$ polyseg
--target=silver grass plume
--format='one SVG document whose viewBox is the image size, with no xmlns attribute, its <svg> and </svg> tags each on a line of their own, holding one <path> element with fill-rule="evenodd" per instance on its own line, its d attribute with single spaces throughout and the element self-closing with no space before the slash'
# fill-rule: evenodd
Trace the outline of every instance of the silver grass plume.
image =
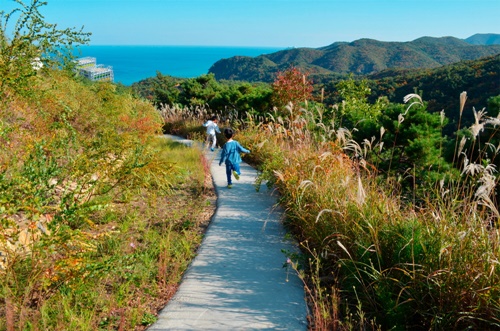
<svg viewBox="0 0 500 331">
<path fill-rule="evenodd" d="M 337 131 L 337 140 L 339 141 L 340 145 L 345 145 L 347 141 L 347 140 L 351 138 L 351 134 L 349 130 L 344 128 L 339 128 Z"/>
<path fill-rule="evenodd" d="M 299 185 L 298 189 L 304 189 L 304 190 L 308 187 L 312 185 L 314 185 L 314 183 L 310 180 L 303 180 Z"/>
<path fill-rule="evenodd" d="M 360 175 L 359 177 L 358 175 L 358 184 L 357 199 L 356 199 L 358 204 L 360 205 L 364 204 L 366 197 L 366 193 L 363 186 Z"/>
<path fill-rule="evenodd" d="M 492 211 L 496 218 L 500 218 L 500 213 L 497 208 L 495 204 L 489 196 L 484 196 L 479 202 L 480 205 L 483 205 L 487 207 Z"/>
<path fill-rule="evenodd" d="M 333 155 L 331 152 L 326 152 L 322 153 L 319 157 L 320 160 L 323 161 L 327 158 Z"/>
<path fill-rule="evenodd" d="M 464 167 L 463 172 L 462 170 L 462 175 L 465 174 L 469 175 L 474 176 L 477 174 L 485 172 L 484 171 L 484 166 L 480 165 L 482 164 L 472 163 L 467 163 Z"/>
<path fill-rule="evenodd" d="M 412 99 L 414 98 L 418 99 L 422 104 L 422 100 L 420 96 L 420 95 L 413 93 L 409 94 L 407 94 L 404 98 L 403 100 L 405 104 L 406 103 Z"/>
<path fill-rule="evenodd" d="M 333 213 L 333 210 L 329 209 L 324 209 L 320 211 L 317 216 L 316 219 L 315 223 L 317 223 L 319 220 L 322 214 L 326 212 Z"/>
<path fill-rule="evenodd" d="M 324 170 L 324 168 L 320 165 L 316 165 L 313 170 L 312 173 L 311 178 L 314 178 L 316 170 L 319 169 Z"/>
<path fill-rule="evenodd" d="M 404 116 L 403 114 L 399 114 L 398 117 L 398 127 L 402 124 L 404 120 Z"/>
<path fill-rule="evenodd" d="M 423 102 L 421 98 L 418 94 L 413 93 L 405 96 L 403 100 L 405 104 L 406 103 L 414 98 L 418 100 L 416 101 L 411 103 L 407 108 L 403 116 L 407 116 L 406 115 L 411 107 L 416 104 L 423 106 Z"/>
<path fill-rule="evenodd" d="M 468 92 L 464 91 L 460 94 L 460 115 L 462 115 L 464 109 L 465 103 L 467 99 L 467 93 Z"/>
<path fill-rule="evenodd" d="M 494 127 L 499 126 L 500 126 L 500 111 L 498 115 L 496 116 L 498 117 L 487 117 L 487 121 L 486 119 L 485 124 L 490 124 L 494 126 Z"/>
<path fill-rule="evenodd" d="M 378 144 L 379 148 L 379 152 L 381 153 L 383 149 L 384 142 L 381 142 Z"/>
<path fill-rule="evenodd" d="M 477 112 L 473 106 L 473 110 L 475 121 L 475 122 L 471 127 L 470 129 L 474 139 L 476 139 L 478 134 L 484 130 L 484 123 L 482 122 L 482 118 L 486 113 L 485 108 Z"/>
<path fill-rule="evenodd" d="M 347 141 L 347 142 L 343 148 L 345 150 L 351 151 L 356 154 L 359 155 L 363 155 L 363 151 L 359 144 L 354 140 L 350 139 L 352 140 Z"/>
<path fill-rule="evenodd" d="M 384 133 L 385 135 L 386 130 L 383 126 L 380 128 L 380 140 L 382 140 Z"/>
<path fill-rule="evenodd" d="M 459 155 L 462 154 L 463 149 L 467 140 L 467 139 L 464 135 L 461 140 L 459 145 L 458 152 Z"/>
</svg>

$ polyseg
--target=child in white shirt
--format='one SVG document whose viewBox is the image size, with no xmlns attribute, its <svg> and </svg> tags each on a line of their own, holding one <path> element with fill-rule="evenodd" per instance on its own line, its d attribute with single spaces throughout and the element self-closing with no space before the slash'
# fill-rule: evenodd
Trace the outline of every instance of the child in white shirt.
<svg viewBox="0 0 500 331">
<path fill-rule="evenodd" d="M 203 126 L 207 128 L 206 131 L 206 145 L 208 149 L 209 147 L 211 151 L 214 151 L 216 144 L 216 133 L 220 133 L 220 130 L 218 126 L 218 120 L 216 116 L 212 116 L 208 121 L 203 124 Z"/>
</svg>

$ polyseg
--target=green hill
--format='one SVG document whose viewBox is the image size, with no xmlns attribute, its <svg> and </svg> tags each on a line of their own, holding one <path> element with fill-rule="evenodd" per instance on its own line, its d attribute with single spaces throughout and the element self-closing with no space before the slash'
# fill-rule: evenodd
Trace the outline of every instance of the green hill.
<svg viewBox="0 0 500 331">
<path fill-rule="evenodd" d="M 217 61 L 209 70 L 218 79 L 222 79 L 271 82 L 277 72 L 293 66 L 309 73 L 315 81 L 321 81 L 335 76 L 351 74 L 360 75 L 373 74 L 388 69 L 408 69 L 435 68 L 464 60 L 472 60 L 500 53 L 500 45 L 474 45 L 466 41 L 452 37 L 435 38 L 431 37 L 424 37 L 408 42 L 386 42 L 369 39 L 360 39 L 350 43 L 342 42 L 337 42 L 321 48 L 297 48 L 284 50 L 270 54 L 261 55 L 256 57 L 246 57 L 238 56 Z"/>
<path fill-rule="evenodd" d="M 451 120 L 452 124 L 458 120 L 459 96 L 461 92 L 467 91 L 468 99 L 466 109 L 471 110 L 472 106 L 477 110 L 487 107 L 487 99 L 500 95 L 500 54 L 476 60 L 463 61 L 433 69 L 420 70 L 388 70 L 367 76 L 371 83 L 372 97 L 374 99 L 380 96 L 386 96 L 392 101 L 401 101 L 405 95 L 417 91 L 421 91 L 424 100 L 428 102 L 428 111 L 437 112 L 444 110 L 446 114 Z M 464 115 L 464 121 L 471 124 L 474 120 L 472 111 L 466 111 Z M 495 116 L 492 110 L 488 110 L 490 115 Z"/>
<path fill-rule="evenodd" d="M 465 39 L 465 41 L 471 44 L 478 45 L 496 45 L 500 44 L 500 34 L 477 34 Z"/>
</svg>

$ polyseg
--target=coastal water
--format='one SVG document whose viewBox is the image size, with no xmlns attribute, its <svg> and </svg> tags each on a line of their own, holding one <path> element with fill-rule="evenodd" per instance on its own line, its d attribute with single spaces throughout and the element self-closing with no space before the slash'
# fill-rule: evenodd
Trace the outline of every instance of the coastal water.
<svg viewBox="0 0 500 331">
<path fill-rule="evenodd" d="M 100 64 L 112 67 L 114 72 L 114 81 L 119 82 L 125 85 L 130 85 L 146 78 L 156 76 L 156 72 L 158 71 L 165 75 L 184 78 L 192 78 L 208 73 L 209 68 L 218 60 L 235 56 L 256 56 L 275 52 L 284 48 L 262 47 L 233 47 L 191 46 L 80 46 L 80 52 L 76 54 L 79 58 L 88 56 L 95 57 L 97 64 Z"/>
</svg>

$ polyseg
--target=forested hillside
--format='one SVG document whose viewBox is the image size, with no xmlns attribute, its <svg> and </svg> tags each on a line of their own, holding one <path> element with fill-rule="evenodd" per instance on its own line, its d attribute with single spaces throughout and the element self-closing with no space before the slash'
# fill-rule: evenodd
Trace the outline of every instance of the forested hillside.
<svg viewBox="0 0 500 331">
<path fill-rule="evenodd" d="M 384 42 L 371 39 L 360 39 L 350 43 L 342 42 L 337 42 L 321 48 L 297 48 L 284 50 L 270 54 L 261 55 L 257 57 L 245 57 L 241 56 L 219 60 L 210 68 L 209 73 L 213 73 L 217 79 L 225 79 L 251 81 L 261 81 L 272 82 L 277 71 L 282 71 L 293 66 L 309 73 L 314 80 L 323 81 L 347 74 L 361 75 L 372 74 L 388 69 L 410 69 L 435 68 L 464 60 L 472 60 L 500 53 L 500 45 L 474 45 L 458 38 L 450 37 L 435 38 L 431 37 L 423 37 L 409 42 Z"/>
<path fill-rule="evenodd" d="M 346 79 L 365 80 L 370 89 L 369 100 L 374 103 L 379 97 L 385 97 L 392 102 L 401 102 L 406 94 L 418 92 L 427 103 L 427 110 L 431 112 L 438 112 L 444 110 L 452 126 L 458 120 L 459 98 L 450 98 L 449 95 L 458 95 L 464 91 L 468 91 L 469 103 L 479 109 L 486 107 L 491 116 L 496 115 L 498 109 L 492 104 L 488 105 L 488 99 L 500 95 L 500 54 L 476 60 L 462 61 L 432 69 L 407 69 L 403 70 L 389 69 L 370 75 L 356 76 L 339 75 L 323 82 L 313 80 L 314 88 L 313 96 L 316 101 L 322 101 L 327 106 L 341 103 L 343 99 L 336 86 L 339 82 Z M 271 106 L 271 85 L 266 83 L 256 83 L 220 80 L 218 82 L 212 74 L 190 79 L 180 79 L 159 74 L 158 75 L 134 84 L 133 89 L 140 95 L 153 101 L 158 104 L 181 104 L 185 106 L 192 106 L 209 105 L 213 110 L 232 109 L 242 112 L 251 111 L 265 113 L 269 111 Z M 472 112 L 467 112 L 462 120 L 471 124 L 474 120 Z M 294 52 L 279 54 L 291 56 Z M 301 53 L 295 52 L 295 58 Z"/>
<path fill-rule="evenodd" d="M 492 45 L 496 44 L 496 45 L 500 44 L 500 34 L 476 34 L 472 36 L 465 39 L 465 41 L 471 44 L 482 45 Z"/>
<path fill-rule="evenodd" d="M 374 98 L 380 96 L 387 96 L 392 100 L 402 100 L 404 95 L 418 91 L 428 103 L 428 111 L 437 112 L 444 110 L 447 116 L 454 122 L 458 121 L 459 98 L 450 98 L 449 95 L 458 95 L 463 91 L 467 91 L 470 104 L 474 105 L 478 110 L 488 106 L 486 100 L 500 94 L 500 54 L 475 61 L 464 61 L 432 70 L 419 70 L 402 72 L 398 74 L 384 77 L 384 73 L 376 74 L 368 77 L 372 82 L 372 94 Z M 465 113 L 465 120 L 469 123 L 474 121 L 473 113 Z M 487 113 L 491 116 L 496 116 L 499 110 L 490 108 Z"/>
</svg>

